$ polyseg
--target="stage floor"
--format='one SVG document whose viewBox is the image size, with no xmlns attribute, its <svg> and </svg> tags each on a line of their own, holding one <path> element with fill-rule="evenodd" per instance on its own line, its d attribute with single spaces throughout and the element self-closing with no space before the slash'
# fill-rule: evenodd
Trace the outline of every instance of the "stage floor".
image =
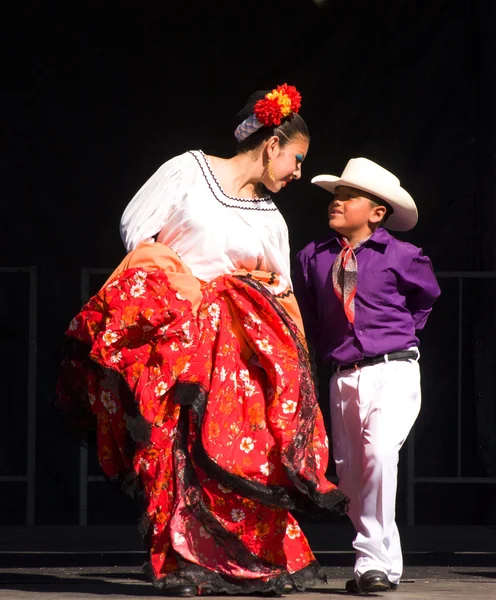
<svg viewBox="0 0 496 600">
<path fill-rule="evenodd" d="M 111 567 L 75 567 L 69 567 L 0 569 L 0 599 L 5 600 L 57 600 L 68 599 L 72 600 L 93 599 L 103 595 L 108 600 L 120 598 L 130 600 L 161 597 L 159 593 L 146 580 L 140 568 L 119 566 Z M 406 567 L 403 580 L 396 592 L 386 594 L 387 598 L 402 600 L 432 600 L 449 597 L 454 600 L 485 600 L 496 597 L 496 567 L 423 567 Z M 326 596 L 339 598 L 356 597 L 344 592 L 344 583 L 351 574 L 351 567 L 325 567 L 329 583 L 319 585 L 311 591 L 303 594 L 289 594 L 290 600 L 322 600 Z M 369 594 L 369 598 L 381 597 L 385 594 Z"/>
</svg>

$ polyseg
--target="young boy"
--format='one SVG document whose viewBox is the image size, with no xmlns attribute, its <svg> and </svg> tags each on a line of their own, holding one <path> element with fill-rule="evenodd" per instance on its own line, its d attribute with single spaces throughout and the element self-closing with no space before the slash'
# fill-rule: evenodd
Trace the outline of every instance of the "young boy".
<svg viewBox="0 0 496 600">
<path fill-rule="evenodd" d="M 347 582 L 346 590 L 353 593 L 396 590 L 402 574 L 403 564 L 400 540 L 395 520 L 395 509 L 399 452 L 419 412 L 421 402 L 418 341 L 416 331 L 423 328 L 440 290 L 429 259 L 415 246 L 398 240 L 381 227 L 403 232 L 414 227 L 418 217 L 415 202 L 393 174 L 366 158 L 355 158 L 348 162 L 341 176 L 319 175 L 311 181 L 335 195 L 329 205 L 329 225 L 334 232 L 326 239 L 308 244 L 297 256 L 294 283 L 308 339 L 322 359 L 334 363 L 335 371 L 330 384 L 331 416 L 333 451 L 340 488 L 350 499 L 349 516 L 357 533 L 352 546 L 356 549 L 355 578 Z"/>
</svg>

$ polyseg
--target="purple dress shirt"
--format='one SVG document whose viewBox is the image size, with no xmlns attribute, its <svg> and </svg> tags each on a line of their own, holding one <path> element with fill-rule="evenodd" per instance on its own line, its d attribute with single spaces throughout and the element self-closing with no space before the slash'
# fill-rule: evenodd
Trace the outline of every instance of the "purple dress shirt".
<svg viewBox="0 0 496 600">
<path fill-rule="evenodd" d="M 403 350 L 420 344 L 415 332 L 423 328 L 436 298 L 440 295 L 440 289 L 429 258 L 423 255 L 422 250 L 411 244 L 398 240 L 381 227 L 356 251 L 358 269 L 354 325 L 348 322 L 342 305 L 334 291 L 332 280 L 332 266 L 341 249 L 336 231 L 323 241 L 311 242 L 297 254 L 294 277 L 294 289 L 301 311 L 307 337 L 323 360 L 343 364 L 352 363 L 367 357 Z"/>
</svg>

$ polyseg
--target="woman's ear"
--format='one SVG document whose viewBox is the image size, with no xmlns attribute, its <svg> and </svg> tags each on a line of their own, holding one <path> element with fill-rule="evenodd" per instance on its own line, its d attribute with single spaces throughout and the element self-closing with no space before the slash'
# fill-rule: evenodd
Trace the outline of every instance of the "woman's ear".
<svg viewBox="0 0 496 600">
<path fill-rule="evenodd" d="M 280 144 L 278 136 L 272 136 L 267 140 L 266 149 L 268 159 L 273 159 L 277 157 L 280 152 Z"/>
</svg>

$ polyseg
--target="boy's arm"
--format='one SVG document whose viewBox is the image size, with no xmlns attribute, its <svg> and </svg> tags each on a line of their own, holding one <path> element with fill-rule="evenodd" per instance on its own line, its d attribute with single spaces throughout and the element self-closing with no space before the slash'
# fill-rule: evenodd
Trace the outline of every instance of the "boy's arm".
<svg viewBox="0 0 496 600">
<path fill-rule="evenodd" d="M 297 254 L 294 268 L 293 281 L 295 295 L 298 302 L 303 321 L 306 336 L 312 345 L 315 346 L 317 341 L 317 305 L 309 271 L 308 258 L 302 251 Z"/>
<path fill-rule="evenodd" d="M 434 273 L 430 259 L 426 256 L 424 256 L 421 249 L 417 249 L 417 253 L 413 257 L 405 272 L 402 275 L 402 287 L 406 297 L 406 305 L 412 315 L 415 325 L 415 330 L 422 330 L 432 309 L 434 303 L 441 293 L 437 279 Z"/>
</svg>

